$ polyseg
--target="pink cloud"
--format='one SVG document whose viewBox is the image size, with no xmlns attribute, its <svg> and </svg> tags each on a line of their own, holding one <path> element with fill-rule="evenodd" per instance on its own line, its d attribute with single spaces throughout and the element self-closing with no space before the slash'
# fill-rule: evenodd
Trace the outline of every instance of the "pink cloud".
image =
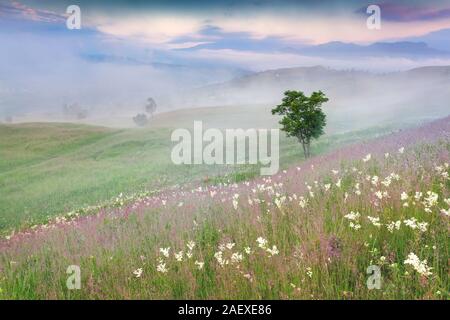
<svg viewBox="0 0 450 320">
<path fill-rule="evenodd" d="M 51 11 L 39 9 L 35 9 L 28 6 L 17 1 L 11 1 L 8 3 L 0 4 L 0 15 L 7 17 L 18 19 L 22 19 L 41 22 L 60 22 L 65 20 L 65 14 L 59 14 Z"/>
<path fill-rule="evenodd" d="M 445 19 L 450 19 L 450 8 L 435 8 L 424 6 L 412 6 L 386 2 L 386 3 L 379 4 L 381 11 L 382 19 L 394 22 L 402 22 L 425 21 L 431 21 Z M 366 7 L 359 9 L 358 11 L 365 14 Z"/>
</svg>

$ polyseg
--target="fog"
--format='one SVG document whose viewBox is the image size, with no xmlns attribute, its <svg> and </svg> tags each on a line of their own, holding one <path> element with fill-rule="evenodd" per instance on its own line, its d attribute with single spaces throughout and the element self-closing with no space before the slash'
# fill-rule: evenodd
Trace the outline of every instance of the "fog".
<svg viewBox="0 0 450 320">
<path fill-rule="evenodd" d="M 45 115 L 57 118 L 64 104 L 77 104 L 89 110 L 90 116 L 95 117 L 112 113 L 127 115 L 132 114 L 142 109 L 144 101 L 150 96 L 177 95 L 180 91 L 206 84 L 230 79 L 237 75 L 234 69 L 190 67 L 167 64 L 153 64 L 146 61 L 131 61 L 119 55 L 113 55 L 105 57 L 84 56 L 72 51 L 70 41 L 58 41 L 58 46 L 51 45 L 46 38 L 46 45 L 39 45 L 39 38 L 22 35 L 18 42 L 17 36 L 9 38 L 3 36 L 1 42 L 7 50 L 0 50 L 1 69 L 0 78 L 0 115 L 25 116 L 41 116 Z"/>
<path fill-rule="evenodd" d="M 450 67 L 440 66 L 407 70 L 412 68 L 446 61 L 411 60 L 384 58 L 373 59 L 341 60 L 324 59 L 278 54 L 253 54 L 253 61 L 249 53 L 230 56 L 207 55 L 203 52 L 183 56 L 179 53 L 160 52 L 113 41 L 109 42 L 103 40 L 97 43 L 93 37 L 90 44 L 75 37 L 42 37 L 38 34 L 22 33 L 13 34 L 1 33 L 1 45 L 8 50 L 0 50 L 0 121 L 24 122 L 35 121 L 59 121 L 78 122 L 117 127 L 135 127 L 132 117 L 139 113 L 145 113 L 146 98 L 153 97 L 157 104 L 157 115 L 150 125 L 164 125 L 163 113 L 181 109 L 195 109 L 193 117 L 202 117 L 203 113 L 196 108 L 218 107 L 215 117 L 230 125 L 250 127 L 254 124 L 272 126 L 274 122 L 269 109 L 279 103 L 285 90 L 299 90 L 309 93 L 320 89 L 331 99 L 325 106 L 331 128 L 340 131 L 362 128 L 386 123 L 420 121 L 448 115 L 450 108 Z M 86 45 L 90 52 L 108 52 L 108 54 L 86 54 Z M 67 113 L 67 106 L 75 111 Z M 318 62 L 322 65 L 317 67 L 311 66 Z"/>
<path fill-rule="evenodd" d="M 301 90 L 308 94 L 314 91 L 321 90 L 329 97 L 329 102 L 323 106 L 329 117 L 329 123 L 334 131 L 342 131 L 365 128 L 371 126 L 400 123 L 413 123 L 438 118 L 450 114 L 450 67 L 424 67 L 411 70 L 385 73 L 376 73 L 352 70 L 338 70 L 317 66 L 271 70 L 254 74 L 220 84 L 212 85 L 197 89 L 183 96 L 173 97 L 172 104 L 187 107 L 194 106 L 198 107 L 217 106 L 224 110 L 228 107 L 232 113 L 241 112 L 238 108 L 247 108 L 249 112 L 248 125 L 252 122 L 270 124 L 270 108 L 280 103 L 284 90 Z M 221 111 L 224 117 L 231 117 L 225 111 Z M 262 123 L 259 118 L 266 119 Z"/>
</svg>

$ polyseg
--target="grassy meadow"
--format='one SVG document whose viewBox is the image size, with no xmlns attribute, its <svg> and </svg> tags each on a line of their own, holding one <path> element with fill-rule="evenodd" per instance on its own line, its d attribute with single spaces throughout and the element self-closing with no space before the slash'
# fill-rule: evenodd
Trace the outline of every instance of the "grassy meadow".
<svg viewBox="0 0 450 320">
<path fill-rule="evenodd" d="M 284 169 L 274 176 L 232 180 L 218 179 L 206 184 L 202 178 L 205 173 L 199 169 L 198 174 L 159 165 L 152 170 L 172 176 L 198 178 L 198 182 L 174 188 L 167 188 L 153 194 L 142 194 L 130 199 L 118 197 L 111 207 L 100 207 L 87 216 L 76 212 L 58 216 L 47 223 L 11 234 L 0 242 L 0 298 L 7 299 L 340 299 L 449 299 L 448 288 L 450 189 L 450 119 L 446 118 L 415 129 L 409 129 L 372 140 L 345 146 L 355 135 L 326 136 L 314 146 L 315 157 L 301 162 L 293 142 L 283 141 L 282 156 Z M 158 142 L 144 133 L 156 131 L 114 131 L 83 126 L 83 132 L 90 131 L 85 143 L 67 138 L 58 146 L 42 138 L 49 148 L 31 154 L 24 148 L 21 166 L 2 162 L 2 168 L 9 168 L 2 178 L 14 170 L 26 172 L 26 167 L 43 168 L 35 183 L 57 184 L 59 167 L 70 164 L 74 172 L 61 181 L 73 186 L 72 193 L 79 196 L 80 203 L 113 195 L 115 169 L 127 162 L 128 174 L 143 175 L 138 163 L 132 161 L 134 153 L 142 150 L 123 143 L 126 136 L 150 145 Z M 78 265 L 81 271 L 81 286 L 79 290 L 69 290 L 66 285 L 69 265 Z M 381 283 L 379 289 L 370 289 L 367 285 L 370 275 L 366 271 L 370 265 L 380 269 Z M 47 197 L 47 203 L 52 205 L 55 213 L 63 207 L 46 188 L 32 188 Z M 81 177 L 97 181 L 93 167 L 104 183 L 95 185 L 104 192 L 88 190 Z M 360 137 L 380 135 L 379 130 L 360 133 Z M 131 184 L 121 184 L 122 190 L 141 186 Z M 158 156 L 154 150 L 148 150 L 148 159 Z M 95 168 L 94 154 L 102 161 Z"/>
<path fill-rule="evenodd" d="M 168 187 L 201 181 L 205 183 L 214 183 L 247 179 L 259 174 L 259 168 L 255 166 L 220 166 L 200 165 L 178 166 L 171 163 L 170 154 L 173 143 L 169 140 L 173 128 L 165 127 L 134 129 L 118 129 L 78 124 L 56 123 L 30 123 L 13 125 L 0 125 L 0 207 L 0 234 L 36 224 L 44 223 L 50 218 L 76 210 L 83 210 L 89 206 L 106 205 L 121 194 L 130 195 L 135 193 L 150 192 Z M 394 131 L 391 125 L 354 132 L 327 134 L 312 145 L 312 153 L 317 155 L 349 143 L 371 138 Z M 280 165 L 285 168 L 303 158 L 301 148 L 294 139 L 287 139 L 281 133 L 280 158 Z M 161 119 L 160 124 L 175 125 L 168 120 Z M 192 126 L 192 122 L 185 121 L 184 127 Z"/>
</svg>

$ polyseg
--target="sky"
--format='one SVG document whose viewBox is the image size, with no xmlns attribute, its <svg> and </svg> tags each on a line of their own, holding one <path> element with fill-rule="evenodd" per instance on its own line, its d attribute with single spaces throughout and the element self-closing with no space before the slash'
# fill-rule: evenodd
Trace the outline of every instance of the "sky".
<svg viewBox="0 0 450 320">
<path fill-rule="evenodd" d="M 158 93 L 182 90 L 214 82 L 222 82 L 245 73 L 285 67 L 320 65 L 336 68 L 351 68 L 381 71 L 396 71 L 426 65 L 450 65 L 450 1 L 387 0 L 376 3 L 381 9 L 381 28 L 375 31 L 367 27 L 367 7 L 375 3 L 360 0 L 340 1 L 271 1 L 267 0 L 177 1 L 146 1 L 0 0 L 0 111 L 26 105 L 57 105 L 80 95 L 91 104 L 104 103 L 105 96 L 118 104 L 141 99 L 141 92 Z M 69 30 L 66 26 L 66 8 L 74 3 L 81 8 L 81 30 Z M 395 48 L 367 47 L 377 42 L 398 42 Z M 406 46 L 403 41 L 424 42 L 423 47 Z"/>
<path fill-rule="evenodd" d="M 206 28 L 212 26 L 221 29 L 223 35 L 234 33 L 246 33 L 250 39 L 259 39 L 271 37 L 281 40 L 300 43 L 317 44 L 332 41 L 357 42 L 365 43 L 395 38 L 418 36 L 441 29 L 450 28 L 450 1 L 387 1 L 376 3 L 357 0 L 349 1 L 267 1 L 261 0 L 245 1 L 202 1 L 79 1 L 75 2 L 63 0 L 55 1 L 14 1 L 2 0 L 2 17 L 14 16 L 26 20 L 37 20 L 60 23 L 68 5 L 75 4 L 80 6 L 85 26 L 95 29 L 103 34 L 143 41 L 149 44 L 172 48 L 178 46 L 190 46 L 194 43 L 214 40 L 214 37 L 209 37 L 202 32 Z M 368 15 L 365 10 L 371 4 L 378 4 L 382 12 L 382 28 L 376 31 L 367 29 L 366 22 Z"/>
</svg>

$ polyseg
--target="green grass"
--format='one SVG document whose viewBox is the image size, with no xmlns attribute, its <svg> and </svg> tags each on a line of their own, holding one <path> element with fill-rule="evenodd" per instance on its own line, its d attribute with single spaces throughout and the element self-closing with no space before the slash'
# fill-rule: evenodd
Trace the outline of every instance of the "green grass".
<svg viewBox="0 0 450 320">
<path fill-rule="evenodd" d="M 117 129 L 73 124 L 43 123 L 32 123 L 15 125 L 0 125 L 0 232 L 44 222 L 49 218 L 83 207 L 108 200 L 122 193 L 128 194 L 145 190 L 154 190 L 177 184 L 183 184 L 195 181 L 203 181 L 209 184 L 227 181 L 238 182 L 259 175 L 259 166 L 210 166 L 206 165 L 176 166 L 170 160 L 171 143 L 170 136 L 172 128 Z M 324 136 L 312 145 L 312 153 L 316 155 L 355 141 L 371 138 L 391 131 L 391 127 L 380 127 L 362 131 Z M 285 138 L 281 132 L 280 163 L 282 169 L 303 158 L 300 147 L 295 140 Z"/>
<path fill-rule="evenodd" d="M 449 207 L 450 183 L 446 175 L 450 173 L 447 161 L 450 145 L 448 140 L 430 145 L 409 146 L 404 154 L 393 154 L 387 159 L 373 157 L 369 162 L 332 160 L 313 170 L 305 168 L 282 175 L 283 186 L 264 182 L 265 190 L 257 180 L 249 189 L 222 188 L 226 202 L 210 196 L 209 190 L 169 197 L 166 206 L 157 197 L 157 206 L 133 210 L 128 217 L 107 216 L 95 218 L 87 222 L 48 229 L 32 238 L 15 241 L 0 254 L 0 299 L 305 299 L 449 299 L 448 262 L 449 257 L 448 220 L 440 211 Z M 66 286 L 68 265 L 78 265 L 81 270 L 81 290 L 69 290 Z M 367 266 L 379 266 L 382 278 L 380 290 L 367 288 Z M 431 270 L 431 274 L 421 275 L 420 270 L 405 262 L 411 252 Z M 408 227 L 404 221 L 413 218 L 428 224 L 425 232 Z M 371 178 L 376 173 L 382 182 L 394 173 L 399 175 L 388 185 L 374 185 Z M 354 222 L 360 224 L 360 229 L 352 228 L 346 214 L 356 210 L 362 215 Z M 374 199 L 374 190 L 384 190 L 390 195 L 381 201 Z M 428 205 L 425 199 L 432 190 L 438 196 L 435 202 Z M 237 191 L 240 195 L 238 206 L 234 209 L 229 202 Z M 402 221 L 401 226 L 391 232 L 387 226 L 394 221 Z M 262 247 L 257 246 L 258 236 L 267 239 L 268 243 Z M 190 240 L 195 242 L 191 259 L 187 255 Z M 177 261 L 174 252 L 184 251 L 183 261 Z M 222 265 L 217 258 L 218 251 L 229 262 Z M 378 226 L 369 221 L 368 216 L 380 218 Z M 160 253 L 159 248 L 171 248 L 167 257 Z M 307 199 L 307 205 L 303 207 L 299 204 L 300 195 Z M 161 263 L 165 264 L 167 272 L 158 272 L 157 267 Z M 275 245 L 279 252 L 271 255 L 267 249 Z M 242 254 L 242 259 L 232 262 L 232 254 Z M 132 272 L 139 268 L 144 270 L 139 278 Z M 312 196 L 302 182 L 307 182 L 314 192 Z M 408 193 L 408 199 L 400 201 L 402 192 Z M 420 200 L 414 199 L 417 191 L 423 192 Z M 337 175 L 330 173 L 331 168 L 340 169 Z M 204 262 L 200 271 L 194 261 Z M 186 202 L 186 206 L 178 207 L 179 200 Z M 361 194 L 354 193 L 357 182 Z M 246 247 L 251 247 L 251 253 L 244 252 Z M 252 187 L 261 190 L 253 194 Z M 285 197 L 280 206 L 275 203 Z M 224 249 L 223 244 L 233 244 Z"/>
</svg>

